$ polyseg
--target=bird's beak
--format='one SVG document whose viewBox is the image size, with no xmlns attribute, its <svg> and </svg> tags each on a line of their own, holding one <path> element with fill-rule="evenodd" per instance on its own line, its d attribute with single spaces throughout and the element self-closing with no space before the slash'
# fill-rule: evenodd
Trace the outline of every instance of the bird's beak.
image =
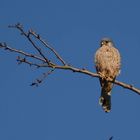
<svg viewBox="0 0 140 140">
<path fill-rule="evenodd" d="M 106 44 L 104 40 L 103 42 L 102 40 L 101 45 L 105 45 Z"/>
<path fill-rule="evenodd" d="M 107 45 L 107 42 L 106 41 L 102 41 L 101 44 L 102 45 Z"/>
<path fill-rule="evenodd" d="M 101 45 L 104 45 L 104 42 L 101 42 Z"/>
</svg>

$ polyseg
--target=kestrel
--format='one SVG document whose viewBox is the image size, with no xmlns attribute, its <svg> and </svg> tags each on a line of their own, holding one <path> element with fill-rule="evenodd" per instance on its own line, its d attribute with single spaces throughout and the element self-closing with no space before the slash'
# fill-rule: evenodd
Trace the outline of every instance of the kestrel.
<svg viewBox="0 0 140 140">
<path fill-rule="evenodd" d="M 96 52 L 95 57 L 95 64 L 97 73 L 103 76 L 105 78 L 100 78 L 101 91 L 101 95 L 99 100 L 99 104 L 102 106 L 104 111 L 106 112 L 110 112 L 111 108 L 111 91 L 113 87 L 113 83 L 107 81 L 107 78 L 112 78 L 110 79 L 115 80 L 116 76 L 118 76 L 120 72 L 121 59 L 119 51 L 115 48 L 113 43 L 111 39 L 107 38 L 104 38 L 101 40 L 100 47 Z"/>
</svg>

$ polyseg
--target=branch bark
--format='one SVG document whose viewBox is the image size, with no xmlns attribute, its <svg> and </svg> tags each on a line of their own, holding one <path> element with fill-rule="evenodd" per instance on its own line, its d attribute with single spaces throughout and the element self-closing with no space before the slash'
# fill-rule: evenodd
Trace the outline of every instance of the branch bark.
<svg viewBox="0 0 140 140">
<path fill-rule="evenodd" d="M 58 54 L 58 52 L 45 41 L 41 38 L 39 34 L 32 30 L 28 30 L 26 33 L 22 25 L 18 23 L 18 24 L 10 26 L 8 27 L 17 29 L 21 34 L 22 35 L 30 42 L 33 47 L 38 53 L 38 55 L 37 55 L 30 53 L 25 52 L 21 50 L 20 50 L 10 47 L 5 43 L 0 43 L 0 48 L 2 48 L 5 50 L 19 54 L 19 55 L 17 58 L 18 64 L 22 64 L 23 63 L 27 64 L 31 66 L 36 66 L 34 67 L 40 68 L 45 67 L 50 69 L 45 73 L 42 74 L 44 75 L 40 78 L 36 79 L 37 80 L 30 85 L 33 86 L 35 85 L 38 86 L 38 84 L 42 83 L 43 80 L 54 71 L 57 69 L 65 70 L 69 70 L 70 71 L 84 74 L 92 77 L 99 78 L 106 78 L 101 75 L 96 73 L 94 73 L 88 70 L 83 68 L 83 69 L 75 67 L 72 66 L 67 64 L 65 60 Z M 49 59 L 49 56 L 45 56 L 45 55 L 42 51 L 42 49 L 38 47 L 32 37 L 34 38 L 42 44 L 47 49 L 53 54 L 55 55 L 60 64 L 55 63 L 54 61 Z M 113 81 L 113 80 L 108 78 L 107 80 L 110 82 L 111 82 L 122 87 L 130 90 L 140 95 L 140 89 L 137 88 L 130 84 L 127 84 L 117 80 Z M 38 60 L 38 64 L 37 62 L 34 62 L 34 60 Z M 28 59 L 30 58 L 31 60 Z"/>
</svg>

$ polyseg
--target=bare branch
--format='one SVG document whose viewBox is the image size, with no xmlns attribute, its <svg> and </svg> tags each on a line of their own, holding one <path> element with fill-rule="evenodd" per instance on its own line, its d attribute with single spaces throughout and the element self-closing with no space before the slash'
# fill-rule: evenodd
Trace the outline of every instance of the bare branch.
<svg viewBox="0 0 140 140">
<path fill-rule="evenodd" d="M 40 36 L 41 35 L 36 34 L 33 30 L 30 30 L 26 33 L 23 28 L 21 24 L 17 23 L 19 24 L 17 24 L 13 26 L 9 26 L 10 28 L 14 28 L 19 30 L 21 33 L 21 34 L 25 36 L 32 45 L 33 46 L 35 50 L 37 50 L 40 56 L 35 55 L 35 54 L 24 52 L 24 51 L 9 47 L 6 43 L 0 43 L 0 48 L 2 48 L 11 52 L 17 53 L 23 56 L 24 57 L 18 56 L 17 58 L 18 64 L 22 64 L 23 63 L 27 64 L 31 66 L 34 66 L 38 68 L 42 68 L 45 67 L 50 69 L 50 70 L 43 74 L 44 75 L 40 78 L 37 78 L 36 81 L 31 84 L 31 86 L 38 86 L 38 84 L 42 83 L 43 80 L 55 70 L 58 69 L 64 70 L 68 70 L 74 72 L 80 73 L 91 76 L 92 77 L 101 78 L 105 78 L 100 74 L 94 73 L 86 69 L 77 68 L 66 64 L 66 62 L 62 58 L 57 52 L 57 51 L 48 45 L 48 43 L 43 40 Z M 34 41 L 31 38 L 32 35 L 34 37 L 39 41 L 47 48 L 53 53 L 62 64 L 62 65 L 55 63 L 51 60 L 49 60 L 47 56 L 45 56 L 39 47 L 35 45 Z M 116 80 L 114 81 L 111 79 L 107 78 L 106 80 L 122 87 L 130 90 L 134 92 L 135 92 L 140 95 L 140 89 L 139 89 L 135 87 L 130 84 L 127 84 Z M 28 58 L 32 58 L 32 62 L 31 60 L 28 60 Z M 39 61 L 38 62 L 34 62 L 35 59 Z"/>
<path fill-rule="evenodd" d="M 54 65 L 49 65 L 49 66 L 45 64 L 39 64 L 33 63 L 26 61 L 23 62 L 26 63 L 30 65 L 32 65 L 38 67 L 49 67 L 55 69 L 69 70 L 75 72 L 82 73 L 93 77 L 100 78 L 105 78 L 103 76 L 96 73 L 91 72 L 85 69 L 81 69 L 67 65 L 63 66 L 52 64 Z M 140 96 L 140 89 L 138 89 L 133 86 L 129 84 L 124 83 L 117 80 L 114 81 L 110 79 L 107 80 L 111 82 L 112 82 L 117 85 L 122 86 L 124 88 L 129 89 L 139 94 Z"/>
<path fill-rule="evenodd" d="M 47 76 L 48 78 L 48 74 L 49 75 L 56 69 L 52 69 L 48 71 L 47 72 L 42 74 L 42 77 L 36 79 L 35 82 L 34 82 L 29 86 L 37 86 L 44 81 Z"/>
<path fill-rule="evenodd" d="M 52 51 L 55 55 L 62 63 L 64 65 L 66 65 L 66 63 L 62 58 L 55 50 L 56 49 L 54 49 L 46 42 L 39 36 L 41 35 L 36 34 L 34 31 L 30 31 L 31 34 L 36 38 L 46 47 Z"/>
<path fill-rule="evenodd" d="M 17 52 L 15 53 L 21 54 L 25 56 L 34 58 L 35 59 L 39 60 L 43 62 L 46 62 L 45 59 L 42 58 L 36 55 L 31 54 L 24 52 L 24 51 L 13 48 L 9 47 L 6 43 L 0 43 L 0 48 L 3 48 L 4 50 L 8 50 L 12 52 Z"/>
<path fill-rule="evenodd" d="M 49 61 L 42 52 L 41 50 L 42 49 L 35 45 L 35 42 L 33 42 L 30 36 L 30 31 L 29 31 L 26 33 L 23 28 L 23 26 L 19 23 L 14 26 L 9 26 L 9 28 L 14 28 L 18 29 L 21 33 L 21 35 L 24 35 L 32 45 L 39 53 L 46 61 L 49 65 Z"/>
</svg>

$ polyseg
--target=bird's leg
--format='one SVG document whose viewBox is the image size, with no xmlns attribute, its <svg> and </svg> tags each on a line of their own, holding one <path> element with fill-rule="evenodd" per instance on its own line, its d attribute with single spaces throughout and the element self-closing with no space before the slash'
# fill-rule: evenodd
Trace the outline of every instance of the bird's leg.
<svg viewBox="0 0 140 140">
<path fill-rule="evenodd" d="M 100 76 L 102 80 L 111 81 L 112 79 L 104 74 L 100 72 L 97 73 L 100 75 Z"/>
<path fill-rule="evenodd" d="M 103 73 L 99 72 L 98 71 L 99 76 L 103 79 L 106 79 L 106 77 Z"/>
<path fill-rule="evenodd" d="M 106 77 L 106 81 L 111 81 L 113 79 L 110 77 Z"/>
<path fill-rule="evenodd" d="M 100 75 L 100 76 L 102 80 L 111 81 L 112 81 L 112 78 L 107 76 L 100 72 L 97 73 Z"/>
</svg>

